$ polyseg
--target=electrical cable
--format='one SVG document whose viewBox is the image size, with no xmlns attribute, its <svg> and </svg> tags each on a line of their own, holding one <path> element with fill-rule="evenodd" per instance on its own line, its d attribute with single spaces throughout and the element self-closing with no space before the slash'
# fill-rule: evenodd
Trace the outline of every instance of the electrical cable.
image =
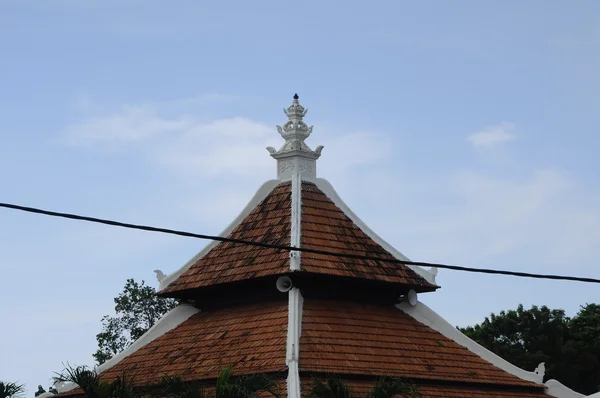
<svg viewBox="0 0 600 398">
<path fill-rule="evenodd" d="M 300 252 L 344 258 L 378 261 L 380 262 L 429 267 L 459 271 L 488 274 L 502 275 L 540 279 L 563 280 L 590 283 L 600 283 L 600 279 L 559 275 L 530 273 L 504 270 L 476 268 L 436 263 L 409 261 L 356 254 L 342 253 L 305 247 L 297 247 L 254 241 L 202 234 L 157 227 L 127 223 L 111 220 L 52 211 L 0 202 L 0 207 L 32 213 L 56 217 L 90 222 L 125 228 L 170 234 L 179 236 L 245 245 L 295 252 Z"/>
</svg>

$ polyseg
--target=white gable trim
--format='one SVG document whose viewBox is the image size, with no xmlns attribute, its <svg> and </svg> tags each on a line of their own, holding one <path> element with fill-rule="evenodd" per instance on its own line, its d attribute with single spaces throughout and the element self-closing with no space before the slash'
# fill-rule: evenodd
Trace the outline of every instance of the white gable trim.
<svg viewBox="0 0 600 398">
<path fill-rule="evenodd" d="M 301 178 L 299 173 L 292 174 L 291 193 L 291 247 L 301 247 L 301 224 L 302 202 L 302 193 Z M 301 267 L 301 252 L 297 251 L 290 251 L 290 271 L 298 271 Z"/>
<path fill-rule="evenodd" d="M 302 321 L 303 296 L 298 288 L 294 287 L 288 293 L 289 300 L 288 309 L 288 328 L 286 352 L 286 363 L 288 367 L 287 388 L 288 394 L 288 398 L 301 398 L 301 394 L 299 370 L 299 349 Z"/>
<path fill-rule="evenodd" d="M 232 231 L 249 215 L 252 210 L 270 194 L 277 185 L 281 184 L 281 181 L 277 180 L 269 180 L 263 184 L 255 194 L 251 200 L 242 211 L 226 229 L 221 232 L 220 236 L 225 237 L 229 236 Z M 186 271 L 221 242 L 216 241 L 212 241 L 182 267 L 169 275 L 160 280 L 158 292 L 164 289 L 176 280 L 177 280 L 182 273 Z"/>
<path fill-rule="evenodd" d="M 109 360 L 98 366 L 95 370 L 99 373 L 103 372 L 116 365 L 128 356 L 179 325 L 192 316 L 201 311 L 197 308 L 188 304 L 181 304 L 176 307 L 164 315 L 145 333 L 131 345 L 121 352 Z M 70 391 L 78 387 L 75 383 L 55 383 L 55 387 L 61 393 Z"/>
<path fill-rule="evenodd" d="M 319 178 L 314 181 L 317 186 L 337 207 L 341 209 L 343 213 L 347 216 L 367 235 L 374 241 L 399 260 L 409 261 L 411 260 L 385 241 L 367 226 L 344 202 L 339 196 L 332 186 L 326 179 Z M 413 265 L 406 265 L 411 269 L 430 283 L 436 285 L 435 274 L 421 267 Z"/>
<path fill-rule="evenodd" d="M 180 304 L 160 318 L 158 322 L 154 325 L 145 333 L 131 345 L 115 356 L 95 369 L 100 373 L 116 365 L 125 358 L 149 343 L 173 329 L 194 315 L 200 312 L 200 310 L 192 305 L 188 304 Z"/>
<path fill-rule="evenodd" d="M 526 371 L 514 365 L 475 342 L 469 338 L 424 304 L 419 301 L 414 307 L 405 302 L 395 306 L 418 321 L 435 330 L 481 357 L 483 359 L 508 373 L 525 380 L 540 384 L 543 382 L 543 375 L 539 375 L 534 372 Z"/>
<path fill-rule="evenodd" d="M 549 380 L 543 383 L 543 379 L 544 373 L 540 374 L 524 370 L 514 365 L 470 339 L 449 323 L 438 314 L 424 304 L 420 302 L 413 306 L 406 302 L 396 305 L 396 307 L 420 322 L 433 329 L 479 356 L 486 361 L 510 374 L 525 380 L 540 384 L 546 386 L 546 394 L 558 398 L 600 398 L 600 393 L 585 396 L 572 390 L 556 380 Z"/>
<path fill-rule="evenodd" d="M 576 392 L 557 381 L 558 380 L 550 379 L 545 384 L 547 388 L 546 393 L 551 396 L 561 398 L 580 398 L 587 397 L 582 394 Z M 592 398 L 600 398 L 600 392 L 592 395 L 586 396 Z"/>
</svg>

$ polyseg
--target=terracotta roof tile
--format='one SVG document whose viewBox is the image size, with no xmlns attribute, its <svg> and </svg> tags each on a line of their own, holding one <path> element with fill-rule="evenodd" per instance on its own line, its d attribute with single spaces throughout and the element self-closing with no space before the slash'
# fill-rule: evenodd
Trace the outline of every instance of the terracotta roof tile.
<svg viewBox="0 0 600 398">
<path fill-rule="evenodd" d="M 395 259 L 395 257 L 374 241 L 364 232 L 313 183 L 302 182 L 302 219 L 301 245 L 304 247 L 350 254 L 376 256 L 386 259 Z M 301 267 L 303 271 L 315 273 L 335 275 L 406 284 L 432 286 L 408 267 L 398 264 L 369 260 L 361 260 L 306 253 L 302 253 Z"/>
<path fill-rule="evenodd" d="M 232 243 L 222 242 L 217 245 L 182 274 L 178 279 L 164 289 L 161 293 L 169 293 L 213 285 L 284 273 L 289 271 L 289 252 Z M 291 231 L 291 182 L 279 184 L 229 235 L 228 238 L 258 241 L 274 244 L 290 246 Z"/>
<path fill-rule="evenodd" d="M 231 364 L 236 374 L 246 374 L 284 371 L 286 367 L 285 360 L 288 313 L 288 305 L 286 300 L 225 308 L 209 312 L 201 312 L 193 316 L 178 326 L 130 355 L 114 366 L 102 373 L 103 378 L 111 379 L 125 372 L 134 376 L 137 384 L 147 385 L 157 383 L 163 375 L 178 375 L 185 380 L 199 380 L 216 377 L 220 369 Z"/>
<path fill-rule="evenodd" d="M 403 312 L 392 307 L 305 298 L 303 312 L 302 336 L 300 342 L 300 366 L 302 371 L 384 376 L 396 376 L 419 379 L 519 386 L 537 386 L 537 384 L 520 379 L 492 365 L 475 354 L 434 330 L 422 324 Z"/>
</svg>

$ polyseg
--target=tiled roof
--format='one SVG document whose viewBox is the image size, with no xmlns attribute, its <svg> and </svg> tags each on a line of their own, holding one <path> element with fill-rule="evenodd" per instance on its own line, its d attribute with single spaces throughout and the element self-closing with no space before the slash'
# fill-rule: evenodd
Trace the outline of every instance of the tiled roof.
<svg viewBox="0 0 600 398">
<path fill-rule="evenodd" d="M 420 323 L 408 315 L 392 306 L 384 306 L 305 298 L 304 302 L 302 332 L 300 343 L 300 371 L 321 372 L 352 375 L 395 376 L 434 381 L 446 381 L 498 385 L 535 387 L 537 384 L 518 378 L 494 366 L 480 357 L 434 330 Z"/>
<path fill-rule="evenodd" d="M 421 398 L 531 398 L 548 397 L 541 388 L 536 391 L 524 388 L 512 389 L 486 388 L 482 387 L 437 385 L 417 384 L 417 388 L 420 394 Z M 364 397 L 367 393 L 374 385 L 376 381 L 356 380 L 347 380 L 343 380 L 355 397 Z M 302 391 L 305 393 L 310 390 L 313 382 L 311 378 L 302 378 Z"/>
<path fill-rule="evenodd" d="M 289 253 L 285 251 L 226 242 L 222 242 L 217 245 L 163 290 L 161 294 L 197 288 L 206 286 L 283 273 L 289 271 Z M 231 233 L 228 237 L 236 239 L 259 241 L 273 244 L 290 246 L 291 231 L 291 182 L 279 184 Z"/>
<path fill-rule="evenodd" d="M 136 383 L 143 385 L 155 384 L 163 375 L 178 375 L 184 380 L 198 380 L 215 378 L 223 367 L 233 364 L 236 375 L 285 371 L 287 369 L 285 360 L 288 316 L 288 300 L 279 301 L 237 306 L 208 312 L 201 312 L 191 317 L 175 328 L 144 346 L 101 374 L 103 378 L 111 379 L 125 372 L 135 378 Z"/>
<path fill-rule="evenodd" d="M 218 244 L 205 255 L 193 264 L 160 293 L 165 295 L 207 286 L 256 278 L 265 276 L 282 274 L 290 272 L 289 261 L 289 253 L 285 251 L 231 243 L 223 242 Z M 396 258 L 372 239 L 363 231 L 313 183 L 303 182 L 301 196 L 302 205 L 301 224 L 301 247 L 351 254 L 377 256 L 387 259 Z M 291 182 L 279 184 L 231 233 L 228 238 L 258 241 L 289 246 L 291 241 Z M 398 264 L 306 253 L 302 253 L 301 271 L 316 274 L 323 274 L 421 286 L 431 291 L 434 287 L 408 267 Z"/>
<path fill-rule="evenodd" d="M 302 247 L 331 251 L 347 254 L 375 256 L 387 259 L 394 259 L 395 257 L 374 241 L 364 232 L 313 183 L 302 182 L 302 222 L 301 243 Z M 402 264 L 321 255 L 308 253 L 302 253 L 301 267 L 303 271 L 322 274 L 326 274 L 414 285 L 424 285 L 434 288 L 420 276 Z"/>
</svg>

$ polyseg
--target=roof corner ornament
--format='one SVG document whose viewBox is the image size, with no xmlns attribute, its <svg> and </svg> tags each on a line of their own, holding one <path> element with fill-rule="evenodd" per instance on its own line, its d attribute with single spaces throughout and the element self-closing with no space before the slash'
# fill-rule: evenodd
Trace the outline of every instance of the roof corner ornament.
<svg viewBox="0 0 600 398">
<path fill-rule="evenodd" d="M 540 383 L 543 382 L 543 379 L 545 375 L 545 362 L 541 362 L 536 368 L 534 371 L 534 372 L 539 378 Z"/>
<path fill-rule="evenodd" d="M 166 277 L 166 275 L 160 270 L 154 270 L 154 271 L 156 274 L 157 279 L 160 284 Z"/>
<path fill-rule="evenodd" d="M 302 120 L 309 110 L 305 108 L 299 103 L 299 97 L 296 93 L 293 98 L 293 104 L 283 111 L 289 120 L 282 126 L 278 125 L 276 127 L 279 133 L 285 140 L 283 146 L 278 150 L 272 147 L 266 147 L 272 157 L 278 161 L 278 175 L 279 179 L 289 179 L 295 173 L 301 174 L 308 177 L 316 178 L 316 160 L 320 157 L 323 146 L 319 146 L 313 151 L 304 141 L 309 137 L 313 130 L 313 126 L 309 126 Z"/>
<path fill-rule="evenodd" d="M 438 274 L 438 267 L 431 267 L 430 266 L 429 271 L 432 276 L 432 283 L 435 284 L 436 284 L 436 278 Z"/>
</svg>

